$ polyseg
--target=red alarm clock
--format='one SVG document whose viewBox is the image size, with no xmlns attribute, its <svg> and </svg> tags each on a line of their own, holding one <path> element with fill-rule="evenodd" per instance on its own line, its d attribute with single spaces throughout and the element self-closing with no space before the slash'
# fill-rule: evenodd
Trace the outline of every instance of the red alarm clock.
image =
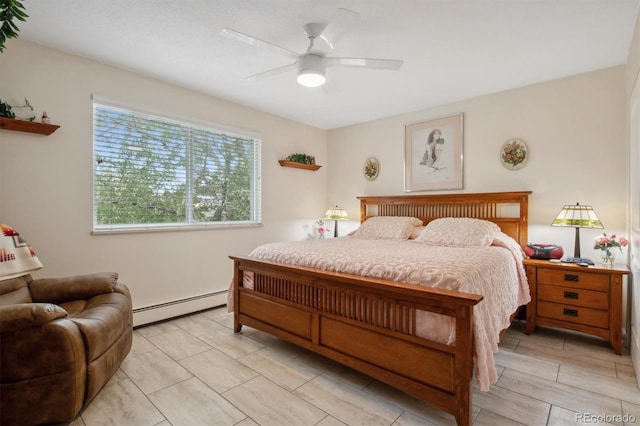
<svg viewBox="0 0 640 426">
<path fill-rule="evenodd" d="M 562 247 L 554 244 L 536 243 L 529 243 L 525 249 L 525 253 L 529 258 L 545 260 L 556 259 L 561 259 L 564 253 Z"/>
</svg>

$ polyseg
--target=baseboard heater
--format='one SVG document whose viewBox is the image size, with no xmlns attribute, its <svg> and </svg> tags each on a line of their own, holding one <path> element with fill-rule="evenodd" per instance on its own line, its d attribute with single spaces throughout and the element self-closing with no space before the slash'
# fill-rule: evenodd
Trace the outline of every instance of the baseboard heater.
<svg viewBox="0 0 640 426">
<path fill-rule="evenodd" d="M 227 290 L 213 292 L 191 297 L 133 309 L 133 317 L 134 327 L 164 320 L 207 309 L 218 307 L 227 304 Z"/>
</svg>

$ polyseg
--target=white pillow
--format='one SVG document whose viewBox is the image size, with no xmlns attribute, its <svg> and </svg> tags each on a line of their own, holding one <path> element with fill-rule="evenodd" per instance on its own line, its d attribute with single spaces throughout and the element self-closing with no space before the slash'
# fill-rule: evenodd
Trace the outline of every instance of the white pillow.
<svg viewBox="0 0 640 426">
<path fill-rule="evenodd" d="M 410 235 L 409 239 L 414 239 L 418 238 L 422 231 L 424 230 L 425 226 L 419 226 L 415 228 L 414 228 L 411 235 Z"/>
<path fill-rule="evenodd" d="M 422 226 L 422 222 L 419 218 L 409 217 L 381 216 L 377 216 L 368 219 L 354 232 L 353 237 L 363 239 L 408 239 L 416 227 Z"/>
<path fill-rule="evenodd" d="M 485 220 L 470 218 L 440 218 L 429 222 L 425 228 L 415 241 L 430 245 L 461 247 L 468 247 L 487 246 L 491 245 L 496 235 L 501 232 L 499 226 L 492 222 Z"/>
</svg>

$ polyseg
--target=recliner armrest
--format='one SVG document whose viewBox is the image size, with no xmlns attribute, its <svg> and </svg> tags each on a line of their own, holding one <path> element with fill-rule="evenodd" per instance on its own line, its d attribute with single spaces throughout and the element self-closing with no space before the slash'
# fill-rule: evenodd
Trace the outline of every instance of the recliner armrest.
<svg viewBox="0 0 640 426">
<path fill-rule="evenodd" d="M 63 308 L 57 305 L 49 303 L 26 303 L 19 304 L 0 306 L 0 332 L 7 332 L 16 331 L 44 324 L 52 321 L 56 319 L 66 317 L 67 313 Z"/>
<path fill-rule="evenodd" d="M 45 302 L 58 303 L 81 299 L 86 300 L 98 295 L 108 293 L 114 293 L 117 282 L 118 273 L 100 273 L 60 278 L 51 278 L 37 279 L 29 284 L 29 289 L 34 302 Z"/>
</svg>

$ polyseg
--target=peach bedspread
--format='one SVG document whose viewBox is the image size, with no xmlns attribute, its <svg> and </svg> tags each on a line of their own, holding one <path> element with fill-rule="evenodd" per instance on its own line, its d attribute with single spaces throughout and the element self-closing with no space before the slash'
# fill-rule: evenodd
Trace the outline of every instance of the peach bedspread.
<svg viewBox="0 0 640 426">
<path fill-rule="evenodd" d="M 410 240 L 374 240 L 343 237 L 332 239 L 265 244 L 253 250 L 250 256 L 255 258 L 289 264 L 426 286 L 484 295 L 484 299 L 474 309 L 474 375 L 480 390 L 489 390 L 490 384 L 497 380 L 494 355 L 498 350 L 499 332 L 510 325 L 510 316 L 520 306 L 529 302 L 530 298 L 526 275 L 522 264 L 523 256 L 521 248 L 514 240 L 503 234 L 495 238 L 490 247 L 450 247 L 426 245 Z M 452 345 L 455 339 L 455 329 L 452 318 L 422 311 L 423 318 L 432 317 L 427 320 L 419 319 L 417 330 L 418 335 Z M 245 286 L 252 288 L 251 277 L 245 277 Z M 230 298 L 229 307 L 234 302 Z"/>
</svg>

